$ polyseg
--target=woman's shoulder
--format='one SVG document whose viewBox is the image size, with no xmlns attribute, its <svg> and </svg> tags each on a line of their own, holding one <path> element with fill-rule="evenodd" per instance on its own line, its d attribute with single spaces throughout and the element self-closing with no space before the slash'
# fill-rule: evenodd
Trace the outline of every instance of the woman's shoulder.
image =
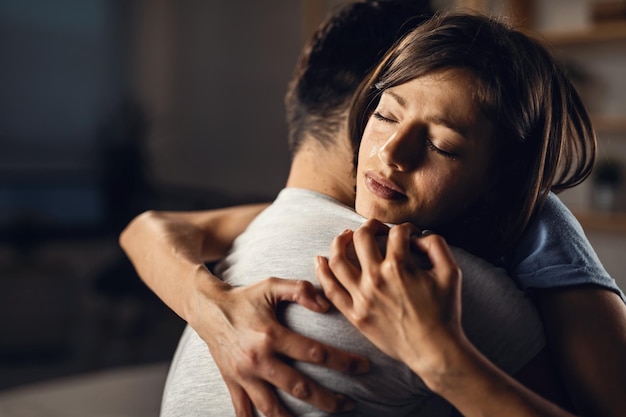
<svg viewBox="0 0 626 417">
<path fill-rule="evenodd" d="M 554 193 L 550 193 L 542 208 L 528 226 L 515 247 L 505 259 L 505 266 L 511 275 L 523 289 L 536 288 L 551 288 L 587 284 L 595 284 L 612 290 L 617 291 L 615 282 L 606 271 L 588 239 L 581 225 L 569 209 Z"/>
</svg>

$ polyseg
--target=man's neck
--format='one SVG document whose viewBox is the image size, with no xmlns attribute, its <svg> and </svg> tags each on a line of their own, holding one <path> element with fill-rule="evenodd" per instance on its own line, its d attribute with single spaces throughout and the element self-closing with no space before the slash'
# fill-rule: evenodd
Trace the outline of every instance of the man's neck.
<svg viewBox="0 0 626 417">
<path fill-rule="evenodd" d="M 335 144 L 325 147 L 317 142 L 308 141 L 294 156 L 286 186 L 291 187 L 303 188 L 325 194 L 336 199 L 346 205 L 353 207 L 355 198 L 354 189 L 353 162 L 352 153 L 348 146 L 344 147 Z"/>
</svg>

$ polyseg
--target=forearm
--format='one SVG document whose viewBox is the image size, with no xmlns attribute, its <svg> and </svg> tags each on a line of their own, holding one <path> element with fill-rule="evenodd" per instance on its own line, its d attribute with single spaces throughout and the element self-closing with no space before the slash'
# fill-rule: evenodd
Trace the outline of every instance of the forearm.
<svg viewBox="0 0 626 417">
<path fill-rule="evenodd" d="M 124 230 L 120 236 L 120 244 L 133 264 L 138 274 L 146 284 L 161 300 L 186 321 L 190 320 L 198 299 L 210 299 L 219 295 L 227 286 L 220 280 L 209 272 L 205 265 L 206 261 L 218 259 L 225 255 L 234 239 L 266 205 L 254 205 L 228 209 L 198 212 L 166 212 L 148 211 L 136 217 Z"/>
<path fill-rule="evenodd" d="M 626 409 L 626 399 L 623 394 L 626 381 L 626 307 L 618 295 L 602 288 L 591 286 L 570 287 L 536 290 L 536 298 L 543 320 L 550 349 L 559 367 L 571 398 L 581 415 L 598 417 L 623 416 Z"/>
<path fill-rule="evenodd" d="M 377 237 L 385 234 L 386 226 L 374 220 L 370 220 L 354 232 L 343 232 L 333 240 L 328 261 L 318 257 L 317 278 L 329 299 L 360 332 L 385 353 L 407 365 L 434 392 L 445 399 L 467 417 L 491 416 L 532 417 L 545 416 L 562 417 L 573 416 L 529 390 L 497 367 L 477 350 L 464 333 L 461 323 L 461 271 L 444 239 L 436 235 L 424 235 L 414 238 L 412 228 L 404 224 L 390 228 L 384 257 L 377 245 Z M 426 255 L 430 266 L 424 269 L 413 262 L 412 251 Z M 351 243 L 358 256 L 358 265 L 348 258 Z"/>
<path fill-rule="evenodd" d="M 149 211 L 136 217 L 122 232 L 119 239 L 120 245 L 134 266 L 139 276 L 150 289 L 169 307 L 184 320 L 189 321 L 189 301 L 196 290 L 196 285 L 200 283 L 195 277 L 205 269 L 202 253 L 203 236 L 198 228 L 192 225 L 184 223 L 178 226 L 172 224 L 173 222 L 161 213 Z M 217 289 L 220 284 L 218 279 L 209 275 L 206 284 L 213 285 Z"/>
<path fill-rule="evenodd" d="M 436 393 L 452 404 L 466 417 L 489 416 L 499 415 L 515 417 L 541 416 L 546 417 L 572 417 L 573 415 L 538 395 L 498 368 L 477 350 L 465 337 L 461 336 L 460 340 L 454 342 L 450 341 L 443 343 L 444 349 L 440 349 L 441 355 L 433 362 L 428 365 L 424 366 L 424 357 L 420 358 L 421 363 L 416 359 L 408 359 L 413 370 L 424 379 L 425 383 Z"/>
<path fill-rule="evenodd" d="M 199 250 L 202 262 L 210 262 L 218 260 L 226 255 L 236 237 L 240 235 L 260 212 L 267 207 L 268 203 L 257 204 L 243 205 L 211 210 L 179 212 L 156 211 L 148 212 L 151 217 L 157 218 L 164 232 L 175 237 L 176 243 L 181 248 Z M 200 239 L 193 244 L 200 244 L 192 248 L 184 243 L 189 238 Z"/>
</svg>

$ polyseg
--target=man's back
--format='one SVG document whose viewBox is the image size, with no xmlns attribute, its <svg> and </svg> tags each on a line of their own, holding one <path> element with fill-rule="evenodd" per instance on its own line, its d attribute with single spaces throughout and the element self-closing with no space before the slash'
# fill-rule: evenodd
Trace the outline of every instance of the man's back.
<svg viewBox="0 0 626 417">
<path fill-rule="evenodd" d="M 236 241 L 230 254 L 217 268 L 216 274 L 233 285 L 248 285 L 273 275 L 280 278 L 305 279 L 315 283 L 314 255 L 327 255 L 332 238 L 345 229 L 358 227 L 364 219 L 348 208 L 323 195 L 305 189 L 284 189 L 275 202 L 259 216 Z M 282 312 L 281 318 L 289 327 L 297 332 L 329 344 L 367 356 L 371 362 L 371 371 L 361 376 L 350 376 L 316 366 L 298 363 L 297 367 L 332 390 L 344 393 L 357 401 L 357 408 L 352 415 L 367 416 L 394 415 L 420 415 L 437 416 L 450 414 L 449 406 L 429 392 L 420 379 L 405 366 L 383 354 L 334 310 L 326 314 L 315 313 L 295 304 L 289 304 Z M 502 271 L 455 249 L 454 254 L 464 273 L 463 298 L 463 321 L 466 332 L 479 349 L 506 371 L 514 373 L 535 356 L 544 344 L 541 324 L 533 307 Z M 204 342 L 191 329 L 187 328 L 174 358 L 164 395 L 162 416 L 234 416 L 228 392 Z M 317 416 L 326 414 L 280 392 L 281 398 L 295 415 Z"/>
</svg>

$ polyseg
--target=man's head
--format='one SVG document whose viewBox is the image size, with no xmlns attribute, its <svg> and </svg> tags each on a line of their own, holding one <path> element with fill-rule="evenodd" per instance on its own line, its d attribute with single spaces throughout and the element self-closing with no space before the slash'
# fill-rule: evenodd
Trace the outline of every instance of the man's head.
<svg viewBox="0 0 626 417">
<path fill-rule="evenodd" d="M 382 0 L 378 1 L 360 1 L 346 5 L 333 15 L 326 19 L 306 45 L 302 52 L 289 85 L 285 101 L 289 134 L 289 146 L 292 156 L 299 150 L 304 139 L 310 137 L 325 145 L 333 144 L 338 133 L 345 123 L 351 98 L 360 83 L 393 43 L 414 27 L 433 14 L 429 1 L 411 0 Z"/>
</svg>

